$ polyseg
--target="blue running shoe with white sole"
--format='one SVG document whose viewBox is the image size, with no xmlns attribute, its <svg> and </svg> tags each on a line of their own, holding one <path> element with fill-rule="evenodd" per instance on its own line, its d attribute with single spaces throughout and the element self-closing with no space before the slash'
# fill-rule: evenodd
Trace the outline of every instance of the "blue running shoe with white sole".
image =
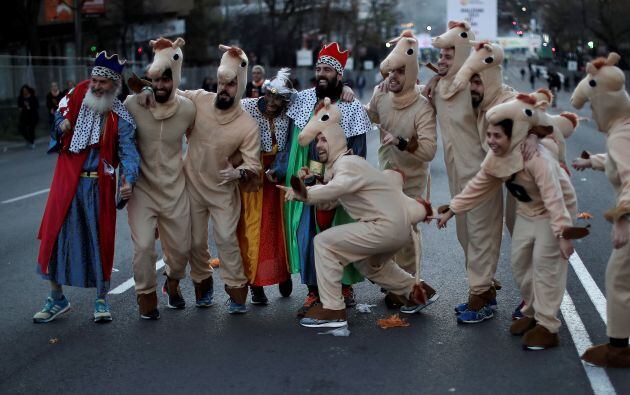
<svg viewBox="0 0 630 395">
<path fill-rule="evenodd" d="M 459 315 L 460 314 L 468 309 L 468 303 L 461 303 L 454 308 L 455 312 Z M 492 299 L 488 304 L 488 306 L 492 309 L 496 311 L 498 307 L 496 299 Z"/>
<path fill-rule="evenodd" d="M 56 300 L 49 296 L 46 300 L 44 305 L 41 311 L 37 312 L 33 317 L 33 323 L 47 323 L 52 321 L 62 314 L 66 312 L 70 309 L 70 304 L 64 295 L 62 299 Z"/>
<path fill-rule="evenodd" d="M 105 299 L 95 299 L 93 318 L 94 316 L 94 322 L 112 322 L 112 317 L 108 303 Z"/>
<path fill-rule="evenodd" d="M 471 324 L 480 323 L 494 316 L 494 311 L 488 303 L 487 305 L 476 311 L 472 310 L 466 310 L 461 313 L 457 316 L 457 322 L 460 324 Z"/>
<path fill-rule="evenodd" d="M 231 314 L 243 314 L 247 313 L 248 310 L 246 305 L 237 303 L 231 299 L 229 299 L 226 304 L 228 304 L 228 313 Z"/>
<path fill-rule="evenodd" d="M 524 300 L 520 302 L 520 303 L 515 309 L 512 314 L 512 320 L 518 320 L 524 317 L 523 313 L 521 311 L 525 304 L 525 302 Z"/>
</svg>

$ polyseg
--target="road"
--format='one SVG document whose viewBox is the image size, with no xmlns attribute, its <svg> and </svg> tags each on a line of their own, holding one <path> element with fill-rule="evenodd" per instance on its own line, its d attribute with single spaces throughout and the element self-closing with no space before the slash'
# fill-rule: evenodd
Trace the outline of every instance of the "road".
<svg viewBox="0 0 630 395">
<path fill-rule="evenodd" d="M 121 292 L 109 297 L 115 321 L 101 326 L 90 321 L 94 290 L 65 288 L 73 310 L 56 321 L 45 325 L 34 325 L 30 318 L 41 307 L 49 286 L 34 273 L 38 246 L 36 236 L 56 158 L 46 155 L 42 145 L 34 151 L 18 150 L 0 154 L 0 277 L 2 281 L 2 323 L 0 327 L 0 393 L 51 391 L 67 393 L 281 393 L 453 393 L 576 394 L 630 393 L 630 375 L 625 371 L 584 367 L 577 353 L 590 344 L 607 341 L 605 326 L 604 269 L 611 250 L 610 227 L 601 214 L 613 204 L 613 191 L 602 172 L 573 173 L 572 180 L 578 193 L 580 208 L 595 215 L 590 236 L 575 243 L 576 253 L 572 259 L 563 311 L 560 347 L 542 352 L 523 352 L 519 338 L 508 335 L 511 313 L 520 300 L 509 266 L 509 236 L 504 236 L 497 278 L 504 284 L 498 295 L 499 310 L 494 318 L 479 325 L 463 326 L 456 323 L 453 306 L 466 300 L 467 290 L 462 251 L 456 240 L 454 225 L 443 231 L 424 224 L 423 276 L 439 290 L 440 300 L 421 314 L 409 317 L 410 327 L 382 330 L 375 321 L 391 313 L 384 306 L 379 288 L 365 281 L 356 287 L 357 302 L 377 305 L 369 315 L 349 310 L 350 337 L 322 336 L 315 330 L 300 327 L 294 315 L 307 291 L 297 284 L 291 298 L 280 298 L 276 287 L 269 287 L 270 305 L 265 307 L 251 306 L 248 315 L 228 316 L 224 302 L 227 298 L 217 271 L 215 275 L 215 306 L 205 310 L 193 308 L 194 294 L 190 280 L 181 282 L 188 305 L 183 312 L 161 308 L 162 319 L 155 323 L 139 320 L 133 289 L 121 284 L 130 284 L 132 248 L 125 210 L 118 213 L 115 265 L 111 286 Z M 568 142 L 567 158 L 577 157 L 584 148 L 597 153 L 604 149 L 604 136 L 595 130 L 592 122 L 584 122 Z M 436 206 L 449 200 L 441 146 L 432 165 L 432 200 Z M 520 90 L 529 91 L 514 66 L 506 71 L 507 81 Z M 369 160 L 376 165 L 377 134 L 369 135 Z M 559 109 L 570 110 L 567 93 L 560 93 Z M 579 113 L 590 117 L 589 109 Z"/>
</svg>

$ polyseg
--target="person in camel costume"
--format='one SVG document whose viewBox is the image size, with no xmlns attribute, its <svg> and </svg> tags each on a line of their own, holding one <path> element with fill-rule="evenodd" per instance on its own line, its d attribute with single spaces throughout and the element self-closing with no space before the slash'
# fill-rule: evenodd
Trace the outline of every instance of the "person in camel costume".
<svg viewBox="0 0 630 395">
<path fill-rule="evenodd" d="M 569 256 L 574 252 L 570 239 L 585 235 L 587 230 L 574 228 L 572 220 L 577 213 L 575 192 L 566 173 L 555 158 L 543 147 L 529 161 L 524 161 L 520 147 L 530 131 L 537 131 L 542 136 L 551 134 L 552 127 L 539 126 L 539 108 L 544 105 L 532 95 L 519 94 L 514 100 L 497 105 L 488 111 L 486 116 L 490 125 L 487 134 L 487 141 L 491 150 L 482 164 L 480 170 L 461 192 L 452 199 L 449 207 L 438 223 L 438 227 L 443 227 L 452 216 L 465 213 L 493 195 L 505 181 L 508 190 L 518 199 L 517 217 L 512 238 L 511 262 L 515 279 L 526 303 L 522 310 L 524 317 L 511 325 L 510 332 L 514 335 L 523 335 L 523 348 L 538 351 L 559 345 L 558 333 L 561 323 L 557 316 L 565 290 Z"/>
<path fill-rule="evenodd" d="M 599 58 L 587 65 L 587 75 L 577 86 L 571 98 L 571 104 L 578 109 L 582 108 L 587 100 L 591 102 L 592 115 L 600 131 L 606 134 L 607 153 L 574 160 L 573 167 L 579 170 L 587 168 L 604 171 L 612 184 L 617 196 L 616 206 L 607 211 L 603 216 L 613 224 L 612 234 L 613 250 L 608 262 L 606 273 L 607 331 L 609 343 L 597 345 L 588 349 L 581 357 L 587 362 L 601 367 L 611 367 L 630 368 L 630 349 L 628 345 L 630 334 L 630 242 L 630 162 L 630 99 L 625 89 L 625 74 L 616 65 L 621 57 L 613 52 L 606 58 Z"/>
<path fill-rule="evenodd" d="M 404 31 L 401 36 L 389 42 L 389 45 L 395 44 L 393 49 L 380 65 L 381 74 L 388 80 L 388 92 L 384 92 L 376 86 L 368 107 L 368 114 L 372 122 L 380 125 L 381 146 L 378 151 L 379 165 L 381 169 L 396 169 L 402 171 L 404 178 L 403 193 L 412 198 L 422 198 L 426 191 L 429 178 L 429 163 L 434 158 L 437 147 L 435 112 L 428 100 L 419 93 L 419 88 L 416 84 L 419 72 L 418 61 L 418 42 L 411 31 Z M 415 244 L 421 245 L 421 232 L 417 231 L 418 240 L 409 242 L 394 258 L 395 262 L 411 275 L 415 275 L 416 267 L 415 256 L 422 251 L 414 252 Z M 439 296 L 436 291 L 425 282 L 425 289 L 429 303 L 433 303 Z M 385 302 L 391 307 L 401 307 L 393 305 L 389 294 Z"/>
<path fill-rule="evenodd" d="M 469 55 L 474 42 L 474 35 L 468 23 L 450 21 L 447 32 L 433 39 L 433 46 L 441 50 L 441 58 L 438 64 L 439 80 L 431 95 L 436 110 L 444 147 L 444 155 L 451 196 L 458 194 L 477 172 L 485 156 L 477 127 L 477 117 L 471 105 L 472 100 L 467 80 L 463 82 L 464 88 L 453 93 L 453 85 L 455 77 Z M 493 197 L 486 200 L 469 212 L 456 218 L 458 240 L 464 251 L 469 285 L 469 297 L 467 303 L 457 305 L 456 310 L 464 309 L 458 317 L 458 322 L 473 323 L 480 322 L 493 316 L 492 308 L 496 303 L 496 291 L 493 281 L 493 277 L 499 257 L 502 228 L 502 211 L 496 208 L 502 206 L 502 193 L 495 189 Z"/>
<path fill-rule="evenodd" d="M 395 253 L 408 243 L 417 223 L 426 218 L 432 211 L 428 202 L 411 199 L 402 193 L 402 176 L 393 170 L 382 172 L 374 168 L 363 158 L 349 153 L 344 132 L 340 125 L 341 110 L 327 99 L 316 109 L 315 114 L 299 134 L 298 141 L 301 146 L 306 146 L 316 138 L 319 158 L 326 166 L 323 184 L 306 187 L 299 181 L 296 189 L 296 176 L 291 181 L 292 188 L 277 186 L 286 191 L 286 200 L 299 200 L 311 205 L 330 205 L 340 204 L 356 222 L 332 227 L 318 234 L 314 239 L 317 280 L 322 304 L 312 307 L 301 321 L 301 325 L 309 327 L 338 327 L 346 325 L 346 308 L 341 289 L 341 284 L 344 267 L 352 262 L 362 275 L 396 295 L 405 306 L 404 312 L 413 313 L 426 303 L 426 295 L 420 281 L 403 270 L 391 259 Z"/>
<path fill-rule="evenodd" d="M 185 268 L 189 258 L 191 240 L 190 207 L 183 168 L 182 140 L 184 136 L 194 125 L 196 110 L 191 100 L 176 94 L 180 83 L 183 58 L 182 48 L 185 43 L 181 37 L 173 41 L 163 38 L 150 41 L 154 54 L 154 59 L 147 72 L 157 104 L 153 107 L 144 108 L 130 95 L 124 103 L 137 122 L 137 142 L 141 157 L 141 175 L 127 207 L 129 224 L 134 245 L 133 263 L 135 287 L 141 318 L 154 320 L 160 317 L 157 307 L 157 278 L 155 268 L 156 255 L 155 248 L 155 230 L 157 226 L 165 257 L 167 279 L 165 287 L 168 299 L 167 306 L 171 308 L 184 308 L 185 302 L 179 289 L 179 281 L 185 277 Z M 196 305 L 200 307 L 210 306 L 212 299 L 212 274 L 207 265 L 191 266 L 191 275 L 195 287 Z M 128 83 L 135 91 L 142 87 L 133 76 Z"/>
</svg>

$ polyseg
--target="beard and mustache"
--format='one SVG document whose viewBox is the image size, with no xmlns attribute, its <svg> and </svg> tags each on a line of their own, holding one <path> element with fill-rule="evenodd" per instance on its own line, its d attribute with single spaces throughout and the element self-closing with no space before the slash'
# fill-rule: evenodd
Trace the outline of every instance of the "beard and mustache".
<svg viewBox="0 0 630 395">
<path fill-rule="evenodd" d="M 117 95 L 119 89 L 121 88 L 119 87 L 110 91 L 106 91 L 100 90 L 102 93 L 101 97 L 94 95 L 99 90 L 93 89 L 88 89 L 84 98 L 83 103 L 89 108 L 95 111 L 100 114 L 102 114 L 112 109 L 113 102 Z"/>
<path fill-rule="evenodd" d="M 234 103 L 235 99 L 233 97 L 229 97 L 229 94 L 224 90 L 223 90 L 217 94 L 215 104 L 216 108 L 220 109 L 221 110 L 226 110 L 230 108 Z"/>
<path fill-rule="evenodd" d="M 343 88 L 343 86 L 340 81 L 337 81 L 336 77 L 329 79 L 323 76 L 317 78 L 315 89 L 317 98 L 320 99 L 327 97 L 331 99 L 331 101 L 335 101 L 339 99 Z M 319 84 L 322 80 L 327 82 L 324 86 Z"/>
</svg>

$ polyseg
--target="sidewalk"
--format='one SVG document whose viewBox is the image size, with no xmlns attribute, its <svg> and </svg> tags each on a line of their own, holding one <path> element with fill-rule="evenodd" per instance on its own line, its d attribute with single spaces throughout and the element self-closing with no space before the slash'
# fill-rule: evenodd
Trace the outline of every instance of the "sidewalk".
<svg viewBox="0 0 630 395">
<path fill-rule="evenodd" d="M 0 155 L 11 151 L 22 150 L 26 151 L 27 150 L 31 150 L 30 146 L 24 141 L 4 141 L 0 140 Z M 45 136 L 40 136 L 35 141 L 35 146 L 37 147 L 42 145 L 47 145 L 51 137 Z"/>
</svg>

